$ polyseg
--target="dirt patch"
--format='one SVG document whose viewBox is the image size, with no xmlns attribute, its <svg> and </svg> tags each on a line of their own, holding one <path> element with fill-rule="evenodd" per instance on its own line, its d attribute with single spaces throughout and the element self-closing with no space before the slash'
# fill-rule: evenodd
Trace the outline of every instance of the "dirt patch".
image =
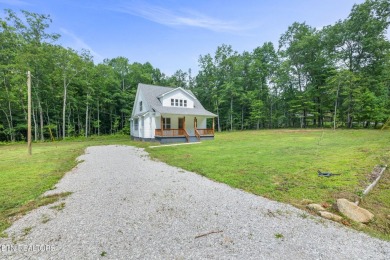
<svg viewBox="0 0 390 260">
<path fill-rule="evenodd" d="M 371 182 L 375 181 L 379 176 L 383 168 L 383 166 L 376 166 L 371 173 L 368 178 L 368 181 Z"/>
</svg>

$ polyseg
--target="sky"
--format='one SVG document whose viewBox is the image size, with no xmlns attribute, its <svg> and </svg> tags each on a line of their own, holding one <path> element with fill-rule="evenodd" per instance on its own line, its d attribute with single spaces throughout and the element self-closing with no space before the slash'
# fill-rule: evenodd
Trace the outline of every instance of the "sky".
<svg viewBox="0 0 390 260">
<path fill-rule="evenodd" d="M 128 58 L 130 63 L 137 62 L 143 63 L 148 62 L 169 76 L 180 69 L 186 72 L 191 68 L 193 77 L 198 71 L 198 60 L 201 55 L 214 54 L 218 46 L 224 44 L 231 45 L 233 49 L 240 53 L 244 51 L 251 51 L 267 42 L 273 42 L 277 48 L 279 37 L 295 22 L 302 22 L 319 29 L 325 26 L 347 18 L 354 4 L 360 4 L 365 0 L 210 0 L 155 0 L 151 1 L 131 0 L 0 0 L 0 17 L 4 17 L 4 9 L 11 9 L 18 13 L 23 10 L 41 14 L 49 14 L 52 20 L 49 31 L 59 33 L 62 37 L 55 43 L 77 50 L 88 49 L 94 57 L 95 63 L 100 63 L 106 58 L 110 59 L 121 56 Z"/>
</svg>

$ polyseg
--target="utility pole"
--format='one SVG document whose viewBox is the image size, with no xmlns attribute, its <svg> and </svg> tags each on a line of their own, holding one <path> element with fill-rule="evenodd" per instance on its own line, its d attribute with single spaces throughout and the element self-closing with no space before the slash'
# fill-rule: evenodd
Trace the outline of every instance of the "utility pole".
<svg viewBox="0 0 390 260">
<path fill-rule="evenodd" d="M 32 155 L 32 145 L 31 140 L 32 142 L 31 129 L 31 74 L 29 70 L 27 73 L 27 78 L 28 96 L 28 130 L 27 134 L 28 144 L 28 154 L 31 155 Z"/>
</svg>

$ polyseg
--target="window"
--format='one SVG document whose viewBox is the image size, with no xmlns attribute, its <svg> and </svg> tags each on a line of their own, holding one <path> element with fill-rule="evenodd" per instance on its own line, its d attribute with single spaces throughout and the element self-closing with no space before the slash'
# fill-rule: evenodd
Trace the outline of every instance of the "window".
<svg viewBox="0 0 390 260">
<path fill-rule="evenodd" d="M 138 130 L 139 126 L 138 119 L 134 119 L 134 130 Z"/>
<path fill-rule="evenodd" d="M 166 129 L 171 129 L 171 119 L 169 118 L 163 118 L 163 128 Z"/>
<path fill-rule="evenodd" d="M 141 100 L 139 103 L 139 110 L 142 111 L 143 109 L 143 105 Z"/>
<path fill-rule="evenodd" d="M 187 107 L 188 102 L 186 101 L 188 100 L 182 99 L 171 99 L 171 106 L 180 107 L 178 106 L 183 107 Z"/>
<path fill-rule="evenodd" d="M 183 129 L 184 127 L 184 118 L 179 118 L 178 121 L 178 127 L 179 129 Z"/>
</svg>

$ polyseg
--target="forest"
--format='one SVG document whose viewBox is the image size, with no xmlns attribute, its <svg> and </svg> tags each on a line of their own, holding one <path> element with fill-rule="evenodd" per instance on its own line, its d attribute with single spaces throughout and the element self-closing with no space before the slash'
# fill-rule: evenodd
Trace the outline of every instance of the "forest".
<svg viewBox="0 0 390 260">
<path fill-rule="evenodd" d="M 281 35 L 277 46 L 268 41 L 251 51 L 237 52 L 229 45 L 217 46 L 214 54 L 201 54 L 198 61 L 199 71 L 195 76 L 190 71 L 177 70 L 172 76 L 168 76 L 148 62 L 143 64 L 136 62 L 131 63 L 127 57 L 116 57 L 95 65 L 92 54 L 87 50 L 78 51 L 55 44 L 61 35 L 47 32 L 52 21 L 50 15 L 34 13 L 24 10 L 18 16 L 14 10 L 4 10 L 5 14 L 0 20 L 0 142 L 26 141 L 27 131 L 27 70 L 32 72 L 32 110 L 33 138 L 36 142 L 71 137 L 122 133 L 129 134 L 129 120 L 138 83 L 183 87 L 193 91 L 206 109 L 217 114 L 216 127 L 218 131 L 273 128 L 313 128 L 317 127 L 352 128 L 379 128 L 390 116 L 390 43 L 387 32 L 390 21 L 390 2 L 386 0 L 367 0 L 363 3 L 354 5 L 348 17 L 319 29 L 304 23 L 295 22 Z"/>
</svg>

